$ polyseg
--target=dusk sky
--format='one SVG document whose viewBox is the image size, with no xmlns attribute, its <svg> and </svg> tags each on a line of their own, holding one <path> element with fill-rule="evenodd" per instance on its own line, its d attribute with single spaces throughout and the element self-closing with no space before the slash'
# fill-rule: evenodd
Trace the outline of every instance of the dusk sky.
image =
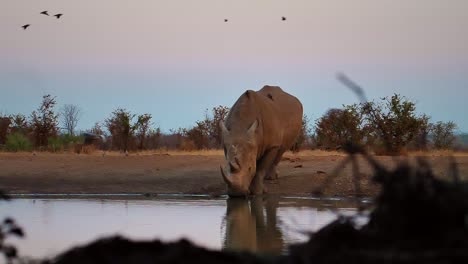
<svg viewBox="0 0 468 264">
<path fill-rule="evenodd" d="M 231 106 L 246 89 L 258 90 L 264 85 L 278 85 L 301 100 L 306 114 L 314 121 L 330 109 L 357 102 L 356 96 L 335 79 L 336 72 L 343 72 L 364 87 L 369 100 L 398 93 L 416 102 L 419 113 L 427 113 L 434 121 L 453 121 L 459 125 L 459 132 L 468 132 L 468 11 L 468 0 L 195 0 L 72 0 L 3 0 L 0 4 L 1 13 L 0 20 L 0 113 L 7 114 L 21 113 L 28 115 L 39 106 L 43 94 L 56 95 L 59 107 L 65 104 L 77 104 L 84 112 L 78 125 L 79 129 L 90 129 L 96 121 L 101 122 L 116 108 L 123 107 L 137 114 L 152 113 L 155 125 L 166 132 L 171 128 L 192 126 L 195 121 L 203 118 L 204 110 L 219 105 Z M 64 13 L 60 19 L 38 14 L 46 9 L 51 14 Z M 26 31 L 20 27 L 25 24 L 32 24 Z"/>
</svg>

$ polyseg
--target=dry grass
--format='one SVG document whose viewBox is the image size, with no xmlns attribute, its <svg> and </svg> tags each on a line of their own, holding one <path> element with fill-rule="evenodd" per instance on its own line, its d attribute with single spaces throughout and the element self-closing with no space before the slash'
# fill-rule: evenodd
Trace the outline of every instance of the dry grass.
<svg viewBox="0 0 468 264">
<path fill-rule="evenodd" d="M 132 155 L 136 154 L 139 155 L 175 155 L 173 156 L 180 155 L 189 155 L 210 156 L 223 156 L 224 154 L 223 150 L 219 149 L 199 150 L 188 151 L 184 150 L 171 150 L 159 149 L 161 150 L 145 151 L 130 153 Z M 347 154 L 343 152 L 333 151 L 311 150 L 305 150 L 295 153 L 288 151 L 283 155 L 290 157 L 313 156 L 346 156 Z"/>
<path fill-rule="evenodd" d="M 223 150 L 213 149 L 187 151 L 185 150 L 176 150 L 158 149 L 156 150 L 140 151 L 130 152 L 129 156 L 142 156 L 161 155 L 180 156 L 184 155 L 203 156 L 224 156 Z M 284 154 L 285 157 L 315 157 L 338 156 L 346 156 L 347 154 L 343 152 L 335 151 L 313 150 L 303 150 L 295 153 L 289 151 Z M 417 151 L 409 152 L 406 156 L 414 157 L 418 156 L 433 157 L 443 156 L 466 157 L 468 156 L 468 152 L 459 152 L 448 150 L 432 150 L 430 151 Z M 18 156 L 39 155 L 43 156 L 54 155 L 78 155 L 72 149 L 71 151 L 57 152 L 56 153 L 50 152 L 40 152 L 36 151 L 30 152 L 4 152 L 0 151 L 0 156 Z M 95 149 L 94 146 L 88 149 L 84 149 L 81 151 L 81 155 L 100 156 L 104 155 L 109 156 L 122 156 L 125 154 L 120 151 L 104 151 Z"/>
<path fill-rule="evenodd" d="M 131 152 L 130 155 L 138 154 L 139 155 L 171 155 L 175 156 L 180 155 L 189 155 L 208 156 L 219 156 L 224 155 L 223 150 L 212 149 L 208 150 L 195 150 L 191 151 L 181 150 L 173 150 L 159 149 L 157 150 L 143 151 L 135 152 Z"/>
<path fill-rule="evenodd" d="M 426 157 L 435 156 L 447 156 L 464 157 L 468 156 L 468 152 L 464 151 L 460 151 L 444 150 L 433 150 L 429 151 L 414 151 L 407 154 L 410 156 L 428 156 Z"/>
<path fill-rule="evenodd" d="M 314 150 L 313 150 L 302 150 L 300 151 L 295 153 L 290 151 L 286 152 L 284 155 L 288 157 L 296 157 L 315 156 L 320 156 L 318 157 L 327 156 L 346 156 L 347 154 L 343 152 L 335 151 Z"/>
</svg>

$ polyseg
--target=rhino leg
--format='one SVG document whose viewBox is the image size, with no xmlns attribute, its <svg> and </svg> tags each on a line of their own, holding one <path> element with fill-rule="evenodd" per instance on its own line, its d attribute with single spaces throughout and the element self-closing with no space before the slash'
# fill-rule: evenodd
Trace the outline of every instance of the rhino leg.
<svg viewBox="0 0 468 264">
<path fill-rule="evenodd" d="M 278 163 L 281 161 L 282 155 L 283 155 L 285 151 L 282 149 L 280 149 L 277 153 L 277 154 L 274 161 L 265 178 L 267 180 L 274 180 L 278 179 L 278 175 L 279 175 L 277 167 Z"/>
<path fill-rule="evenodd" d="M 250 190 L 251 194 L 256 195 L 263 194 L 265 189 L 264 186 L 264 180 L 267 174 L 270 170 L 276 159 L 278 154 L 279 148 L 272 148 L 261 158 L 257 165 L 257 169 L 256 174 L 250 185 Z"/>
<path fill-rule="evenodd" d="M 275 165 L 273 165 L 270 169 L 268 173 L 265 178 L 267 180 L 274 180 L 278 179 L 278 173 L 277 166 Z"/>
<path fill-rule="evenodd" d="M 251 183 L 250 188 L 250 193 L 253 195 L 258 195 L 263 194 L 264 188 L 264 184 L 261 176 L 258 171 Z"/>
</svg>

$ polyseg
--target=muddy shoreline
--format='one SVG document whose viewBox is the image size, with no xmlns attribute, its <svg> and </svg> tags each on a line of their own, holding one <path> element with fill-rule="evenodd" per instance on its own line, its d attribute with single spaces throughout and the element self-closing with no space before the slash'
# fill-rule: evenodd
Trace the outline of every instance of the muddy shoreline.
<svg viewBox="0 0 468 264">
<path fill-rule="evenodd" d="M 117 153 L 96 153 L 89 155 L 80 155 L 69 153 L 54 154 L 50 153 L 0 153 L 0 188 L 10 194 L 75 194 L 80 195 L 119 194 L 151 197 L 160 195 L 175 194 L 207 195 L 217 197 L 225 194 L 226 189 L 219 173 L 219 165 L 225 161 L 221 152 L 214 151 L 205 153 L 133 153 L 128 156 Z M 287 153 L 279 166 L 280 176 L 278 180 L 268 181 L 266 185 L 270 194 L 284 195 L 310 196 L 317 188 L 321 188 L 330 178 L 337 175 L 336 167 L 346 158 L 345 154 L 320 152 L 301 152 L 297 154 Z M 323 190 L 326 197 L 348 197 L 356 195 L 350 166 L 340 170 L 338 176 L 333 178 Z M 359 161 L 362 165 L 361 176 L 362 195 L 368 197 L 375 195 L 379 189 L 371 181 L 372 170 L 365 162 Z M 435 174 L 443 178 L 447 176 L 448 160 L 447 155 L 429 154 L 428 158 L 433 165 Z M 468 155 L 454 155 L 462 178 L 468 180 Z M 376 157 L 379 161 L 389 167 L 394 166 L 399 158 L 391 157 Z"/>
</svg>

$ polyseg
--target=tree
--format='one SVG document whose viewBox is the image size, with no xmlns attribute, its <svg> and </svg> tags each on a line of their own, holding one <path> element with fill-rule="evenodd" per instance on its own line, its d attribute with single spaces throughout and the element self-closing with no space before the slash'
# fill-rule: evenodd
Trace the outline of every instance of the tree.
<svg viewBox="0 0 468 264">
<path fill-rule="evenodd" d="M 219 123 L 224 120 L 227 115 L 229 111 L 229 107 L 222 106 L 212 107 L 212 116 L 208 113 L 208 109 L 206 109 L 205 114 L 205 118 L 201 121 L 196 121 L 195 126 L 189 129 L 183 129 L 183 135 L 188 141 L 184 142 L 184 148 L 187 149 L 195 148 L 198 149 L 217 148 L 221 147 L 222 133 Z"/>
<path fill-rule="evenodd" d="M 180 128 L 180 127 L 176 129 L 170 129 L 169 131 L 171 136 L 170 136 L 168 141 L 170 141 L 171 142 L 166 142 L 166 145 L 173 146 L 178 149 L 182 149 L 183 148 L 182 144 L 183 145 L 184 138 L 187 130 L 184 128 Z"/>
<path fill-rule="evenodd" d="M 119 149 L 123 150 L 124 152 L 128 152 L 128 144 L 130 137 L 134 134 L 135 126 L 131 125 L 132 119 L 136 116 L 125 109 L 119 108 L 114 110 L 109 118 L 105 120 L 105 125 L 111 134 L 113 145 Z"/>
<path fill-rule="evenodd" d="M 6 144 L 7 136 L 10 126 L 11 122 L 10 118 L 5 116 L 0 116 L 0 145 L 2 145 Z"/>
<path fill-rule="evenodd" d="M 228 107 L 219 105 L 220 106 L 214 107 L 213 106 L 212 112 L 213 116 L 210 120 L 208 117 L 209 122 L 208 123 L 208 131 L 209 137 L 213 140 L 214 140 L 215 147 L 219 148 L 220 147 L 221 147 L 222 136 L 222 132 L 219 123 L 224 120 L 229 112 L 229 108 Z"/>
<path fill-rule="evenodd" d="M 156 149 L 160 147 L 161 139 L 162 135 L 161 130 L 159 127 L 155 129 L 150 129 L 150 130 L 147 137 L 148 139 L 148 140 L 147 144 L 150 146 L 147 146 L 151 149 Z"/>
<path fill-rule="evenodd" d="M 302 125 L 300 133 L 291 149 L 294 152 L 296 152 L 302 149 L 307 142 L 307 139 L 310 138 L 311 130 L 310 126 L 309 128 L 310 119 L 304 113 L 302 120 Z"/>
<path fill-rule="evenodd" d="M 139 149 L 142 150 L 144 149 L 146 137 L 151 125 L 151 121 L 152 115 L 150 114 L 144 114 L 138 116 L 136 124 L 135 123 L 136 134 L 139 141 Z"/>
<path fill-rule="evenodd" d="M 25 116 L 21 114 L 17 114 L 15 115 L 11 115 L 10 117 L 11 123 L 11 127 L 12 133 L 16 133 L 27 134 L 30 128 Z"/>
<path fill-rule="evenodd" d="M 415 104 L 404 97 L 397 94 L 395 94 L 390 98 L 386 97 L 382 98 L 380 103 L 371 102 L 365 103 L 361 105 L 362 112 L 365 116 L 368 127 L 372 130 L 368 133 L 377 139 L 380 144 L 382 144 L 385 150 L 385 154 L 395 155 L 400 154 L 401 150 L 411 142 L 416 136 L 420 134 L 422 128 L 427 120 L 427 116 L 416 116 L 416 109 Z"/>
<path fill-rule="evenodd" d="M 96 135 L 100 136 L 104 136 L 105 133 L 104 132 L 100 123 L 99 122 L 95 122 L 95 125 L 88 131 Z"/>
<path fill-rule="evenodd" d="M 37 110 L 32 112 L 31 117 L 31 124 L 35 142 L 35 146 L 48 146 L 48 137 L 56 137 L 58 130 L 58 115 L 54 113 L 54 108 L 56 104 L 55 98 L 50 95 L 44 95 L 41 105 Z"/>
<path fill-rule="evenodd" d="M 66 129 L 67 133 L 73 136 L 74 136 L 74 132 L 78 122 L 81 115 L 81 111 L 79 107 L 75 105 L 70 104 L 66 104 L 62 107 L 61 112 L 61 116 L 64 127 Z"/>
<path fill-rule="evenodd" d="M 195 126 L 192 128 L 184 131 L 185 136 L 191 141 L 192 141 L 195 146 L 196 149 L 202 149 L 209 148 L 209 138 L 210 140 L 209 133 L 210 123 L 205 121 L 197 121 Z"/>
<path fill-rule="evenodd" d="M 454 131 L 457 129 L 457 125 L 453 122 L 449 121 L 450 122 L 440 122 L 440 121 L 435 124 L 431 124 L 430 127 L 430 133 L 434 148 L 439 149 L 448 149 L 452 147 L 454 145 L 456 138 Z"/>
<path fill-rule="evenodd" d="M 338 149 L 348 142 L 352 142 L 356 144 L 362 144 L 365 135 L 363 127 L 363 118 L 360 113 L 358 105 L 346 106 L 344 109 L 331 109 L 322 117 L 316 121 L 315 140 L 318 147 L 328 149 Z"/>
<path fill-rule="evenodd" d="M 460 149 L 468 150 L 468 133 L 462 133 L 457 136 L 457 147 Z"/>
</svg>

